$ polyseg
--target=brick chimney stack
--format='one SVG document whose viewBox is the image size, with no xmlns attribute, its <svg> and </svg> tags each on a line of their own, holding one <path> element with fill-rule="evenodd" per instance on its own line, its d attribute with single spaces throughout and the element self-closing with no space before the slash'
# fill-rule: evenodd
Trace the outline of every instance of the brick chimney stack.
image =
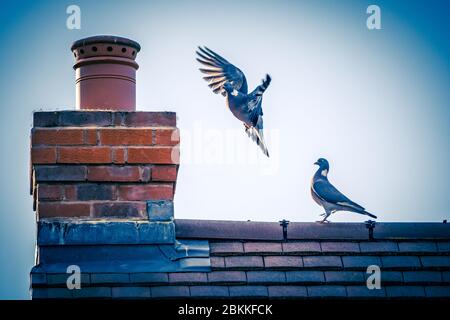
<svg viewBox="0 0 450 320">
<path fill-rule="evenodd" d="M 77 111 L 35 112 L 31 138 L 31 187 L 37 219 L 37 250 L 36 265 L 31 272 L 33 297 L 50 297 L 54 283 L 49 279 L 61 277 L 65 280 L 67 265 L 78 265 L 83 274 L 104 273 L 150 272 L 161 269 L 175 272 L 181 268 L 161 253 L 165 250 L 172 250 L 175 243 L 175 228 L 173 220 L 173 201 L 179 163 L 179 136 L 176 124 L 176 114 L 172 112 L 135 112 L 135 73 L 138 66 L 134 60 L 140 48 L 139 44 L 129 39 L 109 36 L 97 36 L 76 41 L 71 48 L 76 58 Z M 86 291 L 68 292 L 69 296 L 88 293 Z M 184 250 L 182 257 L 190 252 Z"/>
</svg>

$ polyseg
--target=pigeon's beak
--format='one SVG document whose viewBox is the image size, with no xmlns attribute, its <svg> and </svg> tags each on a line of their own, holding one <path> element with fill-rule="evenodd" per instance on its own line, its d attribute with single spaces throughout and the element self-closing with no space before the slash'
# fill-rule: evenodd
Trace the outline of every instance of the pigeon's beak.
<svg viewBox="0 0 450 320">
<path fill-rule="evenodd" d="M 319 165 L 319 163 L 317 161 L 313 164 L 315 165 Z"/>
</svg>

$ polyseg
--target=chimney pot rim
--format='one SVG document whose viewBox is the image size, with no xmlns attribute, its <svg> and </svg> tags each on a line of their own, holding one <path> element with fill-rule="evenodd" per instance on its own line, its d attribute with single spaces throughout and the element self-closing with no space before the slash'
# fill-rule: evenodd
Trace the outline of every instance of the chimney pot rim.
<svg viewBox="0 0 450 320">
<path fill-rule="evenodd" d="M 124 37 L 108 35 L 98 35 L 89 37 L 81 39 L 74 42 L 71 47 L 71 52 L 78 48 L 84 46 L 95 44 L 104 43 L 117 44 L 129 46 L 135 49 L 138 53 L 141 48 L 140 44 L 135 41 Z"/>
</svg>

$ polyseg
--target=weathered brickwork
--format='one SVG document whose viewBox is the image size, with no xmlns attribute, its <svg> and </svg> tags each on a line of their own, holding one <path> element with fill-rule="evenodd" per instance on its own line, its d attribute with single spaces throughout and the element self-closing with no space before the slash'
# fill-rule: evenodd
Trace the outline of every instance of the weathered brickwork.
<svg viewBox="0 0 450 320">
<path fill-rule="evenodd" d="M 31 134 L 32 187 L 38 219 L 57 218 L 147 218 L 147 202 L 155 200 L 173 201 L 179 162 L 179 133 L 176 127 L 176 115 L 170 112 L 121 112 L 99 111 L 61 111 L 59 112 L 35 112 L 34 117 L 34 124 Z"/>
</svg>

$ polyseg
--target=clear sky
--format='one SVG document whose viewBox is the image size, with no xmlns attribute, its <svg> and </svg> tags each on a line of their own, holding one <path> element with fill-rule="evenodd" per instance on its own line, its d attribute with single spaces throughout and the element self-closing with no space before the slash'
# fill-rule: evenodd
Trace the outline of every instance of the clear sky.
<svg viewBox="0 0 450 320">
<path fill-rule="evenodd" d="M 329 178 L 342 192 L 378 216 L 380 221 L 441 221 L 449 218 L 450 171 L 447 167 L 450 162 L 450 42 L 448 38 L 450 5 L 447 1 L 164 1 L 12 1 L 2 4 L 0 15 L 0 102 L 0 229 L 0 298 L 28 298 L 29 272 L 34 262 L 35 222 L 29 190 L 29 134 L 34 110 L 74 109 L 75 97 L 73 58 L 69 48 L 73 41 L 83 37 L 99 34 L 121 35 L 138 41 L 142 47 L 137 59 L 139 65 L 137 91 L 138 110 L 177 111 L 181 132 L 181 163 L 175 200 L 175 218 L 279 221 L 284 218 L 293 221 L 315 221 L 323 210 L 311 200 L 309 192 L 310 180 L 316 168 L 313 164 L 319 157 L 328 158 L 331 166 Z M 201 78 L 193 53 L 197 45 L 206 45 L 221 54 L 245 72 L 251 91 L 268 72 L 273 80 L 264 97 L 263 105 L 266 137 L 271 157 L 268 161 L 245 134 L 242 126 L 226 108 L 224 98 L 211 92 Z M 72 3 L 81 7 L 81 30 L 66 29 L 66 7 Z M 366 9 L 371 3 L 381 7 L 381 30 L 368 30 Z M 366 217 L 348 213 L 336 213 L 330 221 L 365 221 Z"/>
</svg>

